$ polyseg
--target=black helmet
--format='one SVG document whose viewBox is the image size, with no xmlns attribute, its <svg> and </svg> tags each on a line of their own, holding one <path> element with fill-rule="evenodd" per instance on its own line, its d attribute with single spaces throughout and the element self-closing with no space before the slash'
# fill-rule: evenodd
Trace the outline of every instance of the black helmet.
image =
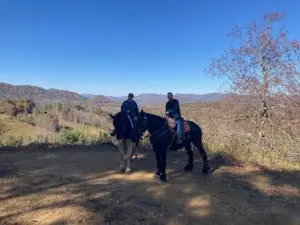
<svg viewBox="0 0 300 225">
<path fill-rule="evenodd" d="M 134 97 L 133 93 L 129 93 L 128 96 L 129 97 L 133 98 Z"/>
</svg>

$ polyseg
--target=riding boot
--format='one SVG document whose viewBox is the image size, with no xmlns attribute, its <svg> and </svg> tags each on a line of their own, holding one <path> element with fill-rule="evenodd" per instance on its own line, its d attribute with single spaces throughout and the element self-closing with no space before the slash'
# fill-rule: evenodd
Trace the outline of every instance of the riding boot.
<svg viewBox="0 0 300 225">
<path fill-rule="evenodd" d="M 179 135 L 176 131 L 177 139 L 177 144 L 181 145 L 181 143 L 182 145 L 185 140 L 185 134 L 184 133 L 181 135 Z"/>
<path fill-rule="evenodd" d="M 115 136 L 115 128 L 110 134 L 111 136 Z"/>
</svg>

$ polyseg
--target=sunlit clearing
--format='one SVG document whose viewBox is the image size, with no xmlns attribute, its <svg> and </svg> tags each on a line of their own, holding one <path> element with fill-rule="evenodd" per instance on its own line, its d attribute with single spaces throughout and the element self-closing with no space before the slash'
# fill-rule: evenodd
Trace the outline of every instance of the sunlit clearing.
<svg viewBox="0 0 300 225">
<path fill-rule="evenodd" d="M 169 184 L 165 185 L 163 185 L 150 187 L 145 190 L 148 192 L 149 192 L 154 196 L 158 198 L 165 197 L 166 192 L 168 189 L 169 188 L 170 188 Z"/>
<path fill-rule="evenodd" d="M 211 212 L 210 208 L 209 210 L 210 202 L 210 197 L 207 195 L 203 196 L 198 196 L 194 197 L 187 202 L 187 206 L 192 209 L 191 210 L 192 214 L 196 215 L 197 216 L 209 216 Z"/>
<path fill-rule="evenodd" d="M 73 221 L 80 220 L 84 221 L 88 212 L 88 211 L 83 208 L 71 205 L 64 207 L 46 208 L 34 211 L 28 212 L 25 214 L 21 214 L 15 218 L 13 222 L 21 224 L 22 224 L 26 221 L 35 221 L 36 224 L 44 225 L 49 224 L 53 224 L 57 222 L 58 221 Z"/>
<path fill-rule="evenodd" d="M 268 177 L 261 175 L 259 175 L 250 181 L 249 182 L 263 193 L 268 196 L 277 195 L 283 195 L 287 197 L 299 197 L 300 195 L 300 189 L 288 184 L 272 184 L 272 183 Z"/>
<path fill-rule="evenodd" d="M 242 175 L 242 180 L 244 180 L 266 195 L 268 196 L 277 195 L 283 195 L 287 197 L 291 197 L 300 196 L 300 189 L 291 185 L 287 184 L 276 184 L 276 180 L 274 183 L 267 175 L 262 174 L 262 172 L 260 172 L 258 168 L 253 167 L 243 168 L 243 172 L 238 170 L 230 169 L 228 169 L 218 176 L 222 176 L 222 174 L 227 174 L 229 173 L 233 175 Z"/>
<path fill-rule="evenodd" d="M 108 175 L 104 177 L 99 179 L 99 181 L 103 181 L 118 180 L 133 181 L 153 182 L 153 173 L 147 172 L 135 172 L 131 174 L 114 174 Z"/>
</svg>

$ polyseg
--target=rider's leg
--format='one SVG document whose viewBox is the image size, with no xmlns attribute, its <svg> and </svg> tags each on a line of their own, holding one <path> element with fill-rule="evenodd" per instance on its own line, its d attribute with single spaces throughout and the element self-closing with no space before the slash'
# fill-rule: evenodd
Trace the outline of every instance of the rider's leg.
<svg viewBox="0 0 300 225">
<path fill-rule="evenodd" d="M 178 135 L 181 139 L 182 141 L 183 139 L 183 135 L 184 137 L 183 132 L 183 123 L 181 118 L 178 118 L 176 121 L 177 127 L 177 131 Z"/>
</svg>

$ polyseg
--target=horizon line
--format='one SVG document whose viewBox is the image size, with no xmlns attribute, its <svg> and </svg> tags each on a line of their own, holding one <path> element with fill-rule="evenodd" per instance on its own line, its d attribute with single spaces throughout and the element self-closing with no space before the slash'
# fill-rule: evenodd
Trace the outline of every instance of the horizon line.
<svg viewBox="0 0 300 225">
<path fill-rule="evenodd" d="M 58 89 L 53 87 L 49 88 L 44 87 L 33 84 L 26 84 L 28 83 L 20 84 L 15 84 L 4 82 L 1 81 L 0 83 L 13 86 L 28 86 L 40 88 L 47 90 L 51 90 L 52 89 L 61 91 L 65 91 L 72 92 L 78 94 L 82 96 L 85 95 L 102 96 L 109 97 L 113 97 L 120 98 L 127 97 L 127 95 L 112 95 L 98 94 L 80 93 L 72 90 L 64 89 Z M 173 93 L 174 96 L 179 95 L 200 95 L 219 94 L 227 94 L 226 92 L 222 92 L 212 91 L 214 92 L 209 92 L 200 94 L 194 93 Z M 168 91 L 166 93 L 156 92 L 148 92 L 136 94 L 134 94 L 136 98 L 136 96 L 145 95 L 167 95 Z"/>
</svg>

